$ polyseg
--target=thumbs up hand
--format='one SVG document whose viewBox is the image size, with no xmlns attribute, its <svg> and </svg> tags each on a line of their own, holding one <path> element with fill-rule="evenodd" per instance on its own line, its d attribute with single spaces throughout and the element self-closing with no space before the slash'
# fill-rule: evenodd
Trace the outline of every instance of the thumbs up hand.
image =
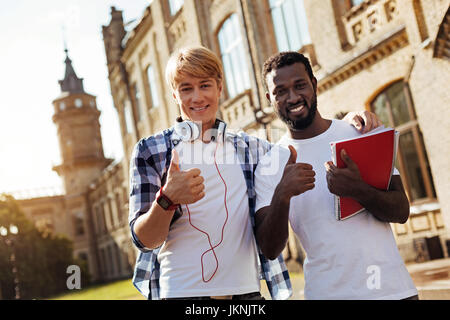
<svg viewBox="0 0 450 320">
<path fill-rule="evenodd" d="M 168 171 L 166 183 L 163 187 L 164 194 L 175 204 L 191 204 L 196 202 L 203 198 L 205 195 L 204 191 L 205 187 L 203 183 L 204 179 L 201 175 L 200 169 L 194 168 L 184 171 L 180 170 L 179 163 L 179 156 L 177 151 L 173 148 L 172 153 L 172 159 Z"/>
<path fill-rule="evenodd" d="M 291 197 L 302 194 L 303 193 L 314 188 L 315 177 L 315 173 L 312 166 L 306 163 L 297 163 L 297 151 L 293 146 L 289 145 L 290 152 L 290 156 L 284 170 L 282 178 L 277 188 L 290 200 Z"/>
</svg>

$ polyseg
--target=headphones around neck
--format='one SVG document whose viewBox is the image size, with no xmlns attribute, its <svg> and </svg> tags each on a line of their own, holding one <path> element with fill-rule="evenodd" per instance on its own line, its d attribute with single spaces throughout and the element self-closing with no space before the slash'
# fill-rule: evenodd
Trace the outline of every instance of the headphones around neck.
<svg viewBox="0 0 450 320">
<path fill-rule="evenodd" d="M 201 132 L 201 124 L 194 122 L 190 120 L 183 120 L 180 115 L 176 120 L 174 127 L 175 132 L 179 141 L 190 142 L 200 138 Z M 216 119 L 215 123 L 212 129 L 208 130 L 205 134 L 211 134 L 211 141 L 216 141 L 220 135 L 223 141 L 225 138 L 226 123 L 219 119 Z"/>
</svg>

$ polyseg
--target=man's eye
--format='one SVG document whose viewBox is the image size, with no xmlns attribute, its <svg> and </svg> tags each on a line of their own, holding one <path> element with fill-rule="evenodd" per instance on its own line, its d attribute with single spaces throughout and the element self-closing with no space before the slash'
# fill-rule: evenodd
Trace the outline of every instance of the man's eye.
<svg viewBox="0 0 450 320">
<path fill-rule="evenodd" d="M 212 85 L 208 84 L 205 84 L 201 85 L 201 88 L 208 88 Z"/>
<path fill-rule="evenodd" d="M 191 90 L 193 88 L 187 87 L 185 87 L 180 90 L 183 92 L 187 92 Z"/>
</svg>

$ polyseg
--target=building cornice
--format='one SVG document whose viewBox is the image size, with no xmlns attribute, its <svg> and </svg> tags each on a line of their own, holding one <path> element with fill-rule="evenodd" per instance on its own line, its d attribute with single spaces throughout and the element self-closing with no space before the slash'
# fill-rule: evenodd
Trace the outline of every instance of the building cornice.
<svg viewBox="0 0 450 320">
<path fill-rule="evenodd" d="M 405 26 L 401 25 L 383 38 L 367 47 L 361 52 L 355 53 L 353 57 L 344 61 L 336 68 L 322 77 L 318 79 L 318 95 L 343 82 L 363 70 L 364 70 L 409 44 L 409 42 Z"/>
</svg>

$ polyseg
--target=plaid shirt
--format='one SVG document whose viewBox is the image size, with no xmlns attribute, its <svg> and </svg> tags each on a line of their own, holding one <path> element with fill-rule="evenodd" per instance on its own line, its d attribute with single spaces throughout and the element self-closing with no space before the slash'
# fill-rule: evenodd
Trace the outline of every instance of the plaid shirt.
<svg viewBox="0 0 450 320">
<path fill-rule="evenodd" d="M 130 165 L 130 187 L 129 218 L 132 240 L 140 251 L 136 264 L 133 280 L 133 284 L 147 299 L 160 300 L 160 287 L 159 283 L 160 271 L 160 265 L 157 259 L 160 248 L 151 250 L 145 247 L 139 240 L 133 230 L 134 223 L 139 216 L 148 212 L 164 180 L 171 161 L 171 152 L 174 145 L 174 137 L 173 128 L 169 128 L 153 136 L 140 140 L 136 145 L 133 152 Z M 270 143 L 248 135 L 242 132 L 237 134 L 226 132 L 226 139 L 234 144 L 246 182 L 248 195 L 249 211 L 253 229 L 255 225 L 254 220 L 255 212 L 256 194 L 254 186 L 254 172 L 259 160 L 271 147 Z M 288 299 L 292 294 L 292 288 L 288 272 L 285 264 L 282 255 L 273 260 L 266 259 L 258 247 L 259 260 L 258 260 L 260 279 L 265 279 L 272 299 Z M 175 219 L 181 213 L 177 210 L 174 215 Z"/>
</svg>

